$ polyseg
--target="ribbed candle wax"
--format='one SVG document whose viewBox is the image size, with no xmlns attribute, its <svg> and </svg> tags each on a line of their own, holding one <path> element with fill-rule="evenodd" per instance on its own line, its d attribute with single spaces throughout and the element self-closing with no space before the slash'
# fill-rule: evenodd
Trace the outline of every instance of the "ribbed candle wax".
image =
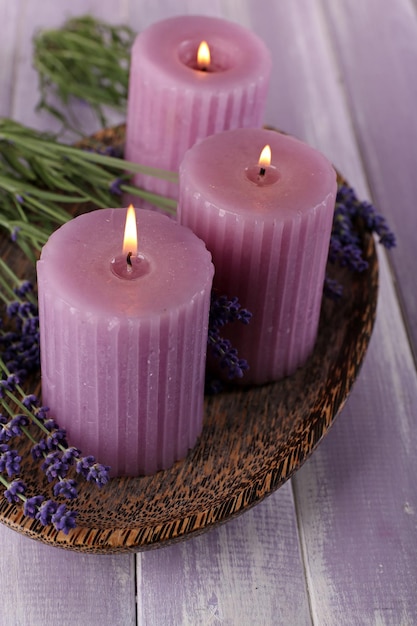
<svg viewBox="0 0 417 626">
<path fill-rule="evenodd" d="M 216 18 L 197 16 L 182 16 L 168 19 L 154 24 L 138 35 L 132 49 L 128 101 L 125 156 L 129 160 L 154 167 L 177 171 L 185 151 L 199 139 L 224 130 L 241 127 L 258 127 L 262 125 L 271 65 L 270 55 L 262 41 L 251 32 L 237 24 Z M 135 179 L 136 184 L 148 190 L 178 199 L 178 185 L 147 176 L 137 175 Z M 202 40 L 207 41 L 211 54 L 211 62 L 200 69 L 197 64 L 197 49 Z"/>
<path fill-rule="evenodd" d="M 43 402 L 50 407 L 51 414 L 67 432 L 69 442 L 111 467 L 111 475 L 130 475 L 149 474 L 168 467 L 187 454 L 188 449 L 194 445 L 202 427 L 205 362 L 208 316 L 213 267 L 205 245 L 191 231 L 156 213 L 138 210 L 139 256 L 132 258 L 132 269 L 127 271 L 126 256 L 121 256 L 126 211 L 122 209 L 104 209 L 77 217 L 58 229 L 44 246 L 37 268 L 38 278 Z"/>
<path fill-rule="evenodd" d="M 238 297 L 241 304 L 254 314 L 249 326 L 237 325 L 227 333 L 242 358 L 246 358 L 250 367 L 241 382 L 260 384 L 292 373 L 305 362 L 313 349 L 317 334 L 325 270 L 332 224 L 336 191 L 336 178 L 334 169 L 324 156 L 304 143 L 276 132 L 262 129 L 242 129 L 225 132 L 205 139 L 187 152 L 180 168 L 180 195 L 177 218 L 204 240 L 213 257 L 215 268 L 214 286 L 220 294 Z M 262 176 L 257 161 L 263 147 L 268 144 L 272 150 L 272 163 Z"/>
</svg>

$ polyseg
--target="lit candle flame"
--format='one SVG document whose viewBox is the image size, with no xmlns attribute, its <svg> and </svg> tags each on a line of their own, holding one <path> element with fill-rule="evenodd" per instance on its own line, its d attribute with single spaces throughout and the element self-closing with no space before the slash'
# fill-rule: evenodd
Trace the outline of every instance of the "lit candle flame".
<svg viewBox="0 0 417 626">
<path fill-rule="evenodd" d="M 265 168 L 271 165 L 271 149 L 269 145 L 266 145 L 261 152 L 259 159 L 258 164 L 261 168 Z"/>
<path fill-rule="evenodd" d="M 209 67 L 211 60 L 210 50 L 208 45 L 206 41 L 202 41 L 199 46 L 197 54 L 197 64 L 199 69 L 202 70 L 206 69 Z"/>
<path fill-rule="evenodd" d="M 123 243 L 123 255 L 136 256 L 137 254 L 137 231 L 135 211 L 134 207 L 131 204 L 127 210 L 127 211 Z"/>
</svg>

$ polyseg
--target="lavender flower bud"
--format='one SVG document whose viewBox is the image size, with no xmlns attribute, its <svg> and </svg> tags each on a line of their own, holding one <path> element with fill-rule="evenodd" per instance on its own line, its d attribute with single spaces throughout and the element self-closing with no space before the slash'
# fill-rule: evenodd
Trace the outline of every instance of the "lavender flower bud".
<svg viewBox="0 0 417 626">
<path fill-rule="evenodd" d="M 79 458 L 81 454 L 80 450 L 74 447 L 68 447 L 62 454 L 62 461 L 68 464 L 68 465 L 72 465 L 75 459 Z"/>
<path fill-rule="evenodd" d="M 20 464 L 21 458 L 16 450 L 10 450 L 7 445 L 3 444 L 0 447 L 0 452 L 2 452 L 0 456 L 0 472 L 6 471 L 9 477 L 20 472 Z"/>
<path fill-rule="evenodd" d="M 35 519 L 39 520 L 41 524 L 45 526 L 50 524 L 52 521 L 52 517 L 57 510 L 58 506 L 53 500 L 42 501 L 35 515 Z"/>
<path fill-rule="evenodd" d="M 23 512 L 24 510 L 24 515 L 31 517 L 33 519 L 35 519 L 37 514 L 38 514 L 40 505 L 44 501 L 44 497 L 41 495 L 37 495 L 26 499 L 24 503 Z"/>
<path fill-rule="evenodd" d="M 68 464 L 64 463 L 62 460 L 60 451 L 54 451 L 49 453 L 42 464 L 41 469 L 44 471 L 49 483 L 58 478 L 63 478 L 67 473 L 69 468 Z"/>
<path fill-rule="evenodd" d="M 75 480 L 71 479 L 63 479 L 54 485 L 53 490 L 54 496 L 57 497 L 61 495 L 68 499 L 73 499 L 77 498 L 78 494 L 77 489 L 77 484 Z"/>
<path fill-rule="evenodd" d="M 68 511 L 65 504 L 61 504 L 57 509 L 51 516 L 51 520 L 56 529 L 63 532 L 67 535 L 71 529 L 75 528 L 76 524 L 75 519 L 77 511 Z"/>
<path fill-rule="evenodd" d="M 47 448 L 45 440 L 40 440 L 38 443 L 33 445 L 31 451 L 32 457 L 34 460 L 38 460 L 44 457 L 44 453 L 46 453 L 47 449 Z"/>
<path fill-rule="evenodd" d="M 98 487 L 105 485 L 109 480 L 109 473 L 110 467 L 97 463 L 96 462 L 94 457 L 90 455 L 79 459 L 76 464 L 76 472 L 81 474 L 86 480 L 91 482 L 95 482 Z"/>
<path fill-rule="evenodd" d="M 22 298 L 29 292 L 33 292 L 33 286 L 31 282 L 26 280 L 22 282 L 18 288 L 14 289 L 15 294 L 19 297 Z"/>
<path fill-rule="evenodd" d="M 24 494 L 26 487 L 22 480 L 15 480 L 10 483 L 8 488 L 4 491 L 4 495 L 7 500 L 11 503 L 20 501 L 19 494 Z"/>
<path fill-rule="evenodd" d="M 53 450 L 57 448 L 60 444 L 65 446 L 67 445 L 66 438 L 66 430 L 57 428 L 57 429 L 52 431 L 50 435 L 46 439 L 46 445 L 49 450 Z"/>
<path fill-rule="evenodd" d="M 28 409 L 30 410 L 33 408 L 38 406 L 38 400 L 36 396 L 34 394 L 30 394 L 30 395 L 25 396 L 22 401 L 23 405 Z"/>
</svg>

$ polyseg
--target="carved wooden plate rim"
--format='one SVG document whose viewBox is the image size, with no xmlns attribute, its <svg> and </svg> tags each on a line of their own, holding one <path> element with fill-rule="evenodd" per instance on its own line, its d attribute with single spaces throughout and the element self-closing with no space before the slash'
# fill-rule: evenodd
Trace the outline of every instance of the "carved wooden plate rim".
<svg viewBox="0 0 417 626">
<path fill-rule="evenodd" d="M 112 479 L 101 491 L 89 485 L 80 485 L 79 496 L 74 506 L 78 511 L 77 527 L 67 535 L 24 516 L 21 507 L 0 498 L 0 521 L 11 528 L 32 538 L 54 546 L 82 552 L 101 553 L 132 552 L 159 547 L 195 536 L 231 519 L 247 510 L 275 491 L 307 460 L 329 429 L 345 402 L 362 364 L 374 326 L 378 292 L 378 261 L 373 238 L 361 230 L 364 255 L 368 262 L 368 269 L 361 273 L 338 272 L 337 277 L 343 285 L 345 294 L 342 302 L 323 301 L 318 339 L 313 353 L 307 363 L 292 376 L 280 381 L 259 387 L 235 388 L 205 400 L 205 421 L 202 435 L 185 460 L 176 463 L 172 468 L 149 477 Z M 29 494 L 48 490 L 43 473 L 30 459 L 30 444 L 24 443 L 16 447 L 26 463 L 22 476 L 27 484 Z M 113 129 L 106 129 L 90 138 L 95 144 L 119 147 L 122 151 L 124 136 L 124 124 Z M 10 259 L 13 254 L 6 245 L 1 245 L 2 254 Z M 338 174 L 338 183 L 347 182 Z M 34 387 L 39 386 L 39 375 L 35 380 Z"/>
</svg>

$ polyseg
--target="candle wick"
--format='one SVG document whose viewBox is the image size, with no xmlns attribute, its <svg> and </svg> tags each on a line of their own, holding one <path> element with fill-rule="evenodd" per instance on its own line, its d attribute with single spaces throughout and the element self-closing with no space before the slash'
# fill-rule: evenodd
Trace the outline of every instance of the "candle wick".
<svg viewBox="0 0 417 626">
<path fill-rule="evenodd" d="M 262 177 L 264 176 L 266 172 L 266 168 L 262 167 L 261 167 L 259 171 L 259 176 L 263 176 Z"/>
<path fill-rule="evenodd" d="M 132 255 L 132 252 L 128 252 L 126 260 L 127 265 L 131 268 L 132 267 L 132 263 L 131 259 Z"/>
</svg>

